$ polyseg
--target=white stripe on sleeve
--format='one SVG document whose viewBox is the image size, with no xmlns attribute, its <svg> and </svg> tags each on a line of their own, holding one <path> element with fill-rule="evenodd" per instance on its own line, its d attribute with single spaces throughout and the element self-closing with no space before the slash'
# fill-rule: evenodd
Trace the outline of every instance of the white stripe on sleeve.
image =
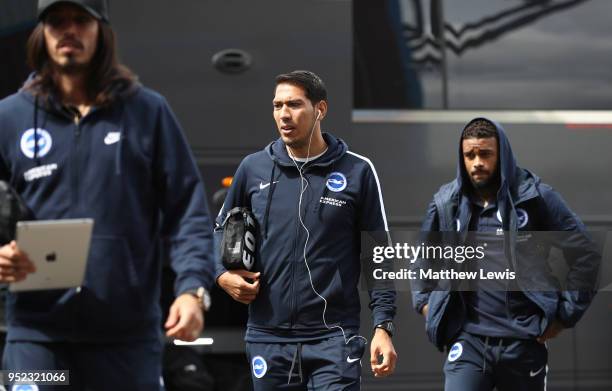
<svg viewBox="0 0 612 391">
<path fill-rule="evenodd" d="M 389 231 L 387 221 L 382 194 L 380 183 L 376 170 L 372 162 L 368 158 L 355 153 L 351 151 L 346 152 L 361 159 L 368 163 L 374 175 L 375 181 L 376 181 L 379 199 L 380 206 L 385 229 L 385 231 Z"/>
</svg>

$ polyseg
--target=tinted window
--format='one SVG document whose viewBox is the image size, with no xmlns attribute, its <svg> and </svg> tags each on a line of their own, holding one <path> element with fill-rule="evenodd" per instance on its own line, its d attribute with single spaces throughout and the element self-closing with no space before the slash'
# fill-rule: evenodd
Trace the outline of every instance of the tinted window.
<svg viewBox="0 0 612 391">
<path fill-rule="evenodd" d="M 22 84 L 28 73 L 28 69 L 25 62 L 26 55 L 25 48 L 28 36 L 35 25 L 36 11 L 36 0 L 0 0 L 0 53 L 2 53 L 2 61 L 0 61 L 0 99 L 15 92 Z"/>
<path fill-rule="evenodd" d="M 604 0 L 472 0 L 468 2 L 452 0 L 388 0 L 384 1 L 354 0 L 354 108 L 500 109 L 609 109 L 608 92 L 612 86 L 612 32 L 609 28 L 609 16 L 612 12 L 612 3 Z"/>
</svg>

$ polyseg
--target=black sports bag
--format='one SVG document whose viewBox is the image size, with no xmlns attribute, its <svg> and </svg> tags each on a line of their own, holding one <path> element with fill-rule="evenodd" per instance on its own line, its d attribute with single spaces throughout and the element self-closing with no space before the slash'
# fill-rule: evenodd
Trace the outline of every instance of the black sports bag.
<svg viewBox="0 0 612 391">
<path fill-rule="evenodd" d="M 257 223 L 252 213 L 248 208 L 240 207 L 235 207 L 228 212 L 226 217 L 222 224 L 223 232 L 223 238 L 221 244 L 221 255 L 224 267 L 229 270 L 241 269 L 252 270 L 256 257 L 257 229 Z"/>
<path fill-rule="evenodd" d="M 27 220 L 29 215 L 28 209 L 13 188 L 6 181 L 0 181 L 0 246 L 6 244 L 15 239 L 16 223 L 21 220 Z"/>
</svg>

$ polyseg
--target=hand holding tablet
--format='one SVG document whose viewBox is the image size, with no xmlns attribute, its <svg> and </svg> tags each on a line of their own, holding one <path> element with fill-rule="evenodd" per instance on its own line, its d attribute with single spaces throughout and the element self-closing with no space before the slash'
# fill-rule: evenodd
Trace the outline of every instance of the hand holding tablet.
<svg viewBox="0 0 612 391">
<path fill-rule="evenodd" d="M 17 243 L 13 242 L 9 245 L 0 249 L 0 271 L 5 282 L 11 282 L 10 291 L 25 291 L 49 289 L 63 289 L 81 286 L 83 281 L 93 226 L 93 219 L 74 219 L 68 220 L 26 221 L 17 223 Z"/>
<path fill-rule="evenodd" d="M 20 249 L 15 241 L 11 241 L 10 243 L 0 247 L 0 282 L 11 283 L 21 281 L 25 279 L 29 273 L 32 273 L 36 271 L 35 265 L 31 261 L 26 253 Z"/>
</svg>

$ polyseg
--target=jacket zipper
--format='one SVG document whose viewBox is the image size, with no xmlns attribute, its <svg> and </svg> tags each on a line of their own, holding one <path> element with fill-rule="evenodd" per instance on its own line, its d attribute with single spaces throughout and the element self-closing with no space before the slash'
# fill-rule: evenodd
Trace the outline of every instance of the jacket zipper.
<svg viewBox="0 0 612 391">
<path fill-rule="evenodd" d="M 299 235 L 301 227 L 300 222 L 301 209 L 298 201 L 297 215 L 295 230 L 293 254 L 294 254 L 291 264 L 292 265 L 291 270 L 292 274 L 291 287 L 292 298 L 291 299 L 292 303 L 291 310 L 291 328 L 297 323 L 296 316 L 297 318 L 298 296 L 295 291 L 296 279 L 295 275 L 296 273 L 297 263 L 302 261 L 304 256 L 303 251 L 298 251 Z M 302 170 L 302 175 L 306 180 L 306 172 L 312 166 L 308 166 Z M 301 192 L 301 176 L 297 192 Z M 305 208 L 304 220 L 306 217 L 306 212 L 307 208 Z M 299 193 L 298 194 L 298 199 L 299 201 Z"/>
<path fill-rule="evenodd" d="M 72 189 L 73 211 L 76 209 L 78 215 L 80 207 L 79 205 L 78 186 L 79 181 L 78 164 L 78 149 L 81 130 L 80 121 L 81 119 L 78 115 L 74 120 L 75 125 L 74 136 L 74 149 L 71 160 L 72 170 Z M 78 323 L 82 313 L 82 301 L 77 299 L 75 306 L 75 313 L 73 325 L 74 334 L 78 336 L 79 327 Z M 78 298 L 81 294 L 81 286 L 74 290 Z"/>
<path fill-rule="evenodd" d="M 79 180 L 79 169 L 78 165 L 79 161 L 78 156 L 79 146 L 79 142 L 81 131 L 80 118 L 77 118 L 75 125 L 74 138 L 74 151 L 72 159 L 72 196 L 74 208 L 79 209 L 79 196 L 78 192 Z"/>
<path fill-rule="evenodd" d="M 293 244 L 293 255 L 291 263 L 291 303 L 290 312 L 291 314 L 290 325 L 292 328 L 296 324 L 297 308 L 297 296 L 295 286 L 295 282 L 296 266 L 298 255 L 297 251 L 298 247 L 299 227 L 299 217 L 301 212 L 298 202 L 298 206 L 297 210 L 298 214 L 296 219 L 295 232 Z M 301 182 L 298 188 L 298 195 L 301 190 Z"/>
</svg>

